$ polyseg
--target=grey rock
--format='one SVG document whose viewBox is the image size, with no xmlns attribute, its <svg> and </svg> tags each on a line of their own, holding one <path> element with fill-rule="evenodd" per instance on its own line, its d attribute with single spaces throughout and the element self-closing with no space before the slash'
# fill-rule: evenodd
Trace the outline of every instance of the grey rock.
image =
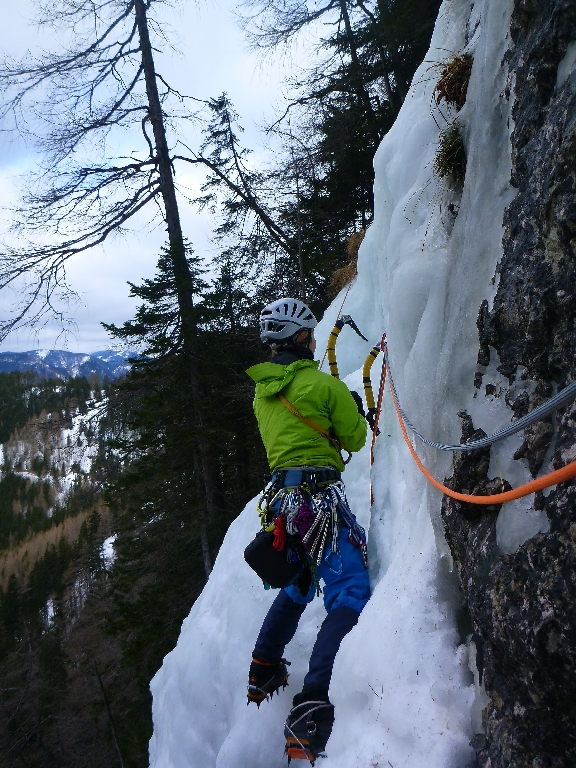
<svg viewBox="0 0 576 768">
<path fill-rule="evenodd" d="M 491 311 L 485 301 L 478 310 L 479 365 L 488 365 L 491 347 L 498 351 L 501 373 L 512 380 L 520 364 L 537 384 L 532 395 L 506 401 L 518 417 L 550 397 L 554 385 L 561 387 L 576 378 L 576 75 L 557 81 L 558 66 L 576 35 L 576 0 L 515 0 L 511 29 L 512 44 L 507 63 L 515 79 L 512 145 L 512 183 L 519 191 L 505 213 L 504 254 L 498 269 L 501 278 Z M 501 554 L 496 539 L 497 507 L 475 507 L 445 497 L 442 506 L 443 527 L 460 577 L 465 604 L 475 632 L 483 639 L 484 681 L 489 700 L 483 716 L 485 733 L 473 737 L 476 759 L 468 768 L 573 768 L 576 764 L 576 483 L 571 481 L 556 486 L 547 496 L 536 494 L 535 507 L 546 511 L 551 529 L 530 539 L 512 554 Z M 515 457 L 527 459 L 532 474 L 560 467 L 576 459 L 576 405 L 528 429 Z M 489 451 L 456 458 L 448 486 L 476 493 L 498 492 L 501 479 L 488 479 Z M 463 439 L 474 431 L 471 420 L 463 413 Z M 542 466 L 552 447 L 554 452 L 549 466 Z"/>
</svg>

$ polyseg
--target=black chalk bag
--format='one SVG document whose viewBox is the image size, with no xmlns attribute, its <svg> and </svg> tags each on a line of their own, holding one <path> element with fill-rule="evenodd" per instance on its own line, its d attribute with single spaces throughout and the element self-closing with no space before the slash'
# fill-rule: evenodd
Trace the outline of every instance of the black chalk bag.
<svg viewBox="0 0 576 768">
<path fill-rule="evenodd" d="M 259 531 L 255 537 L 246 548 L 244 552 L 244 557 L 247 563 L 265 583 L 274 588 L 282 588 L 294 583 L 302 572 L 304 565 L 301 560 L 294 562 L 288 561 L 288 549 L 292 550 L 287 537 L 287 547 L 282 553 L 273 548 L 274 531 Z"/>
</svg>

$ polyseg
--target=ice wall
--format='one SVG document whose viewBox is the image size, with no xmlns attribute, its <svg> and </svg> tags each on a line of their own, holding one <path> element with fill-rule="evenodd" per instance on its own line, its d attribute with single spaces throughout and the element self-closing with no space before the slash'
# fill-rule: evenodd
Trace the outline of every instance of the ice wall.
<svg viewBox="0 0 576 768">
<path fill-rule="evenodd" d="M 405 409 L 421 431 L 438 441 L 457 442 L 460 434 L 459 409 L 473 411 L 476 424 L 488 430 L 511 420 L 501 403 L 473 400 L 478 341 L 475 323 L 481 300 L 493 298 L 495 269 L 501 255 L 503 209 L 511 199 L 509 134 L 512 129 L 504 57 L 507 46 L 512 0 L 444 0 L 429 51 L 395 124 L 376 153 L 375 218 L 360 251 L 358 276 L 347 297 L 344 311 L 352 316 L 371 343 L 363 343 L 346 327 L 338 343 L 339 368 L 351 387 L 360 389 L 360 367 L 369 348 L 387 331 L 394 377 Z M 372 476 L 376 504 L 369 508 L 369 449 L 356 455 L 344 474 L 349 498 L 363 526 L 370 523 L 369 542 L 373 596 L 355 629 L 345 638 L 335 664 L 330 696 L 336 708 L 336 721 L 324 768 L 423 768 L 465 768 L 472 755 L 469 740 L 478 726 L 478 700 L 469 670 L 467 648 L 456 628 L 448 560 L 438 521 L 440 494 L 421 477 L 404 444 L 387 394 Z M 254 503 L 250 503 L 228 531 L 208 584 L 183 625 L 180 640 L 152 681 L 154 732 L 149 749 L 152 768 L 278 768 L 283 765 L 283 725 L 292 695 L 299 690 L 317 630 L 325 614 L 320 600 L 309 607 L 285 656 L 293 662 L 289 689 L 259 709 L 246 706 L 246 677 L 254 640 L 274 593 L 265 591 L 242 560 L 242 551 L 258 527 Z M 460 114 L 468 155 L 466 182 L 461 200 L 435 179 L 432 169 L 440 128 L 455 116 L 436 106 L 431 95 L 443 60 L 466 49 L 475 56 L 466 105 Z M 450 473 L 450 458 L 419 447 L 420 456 L 439 479 Z M 321 350 L 343 299 L 342 293 L 325 315 L 317 333 Z M 373 380 L 377 387 L 379 364 L 374 365 Z"/>
</svg>

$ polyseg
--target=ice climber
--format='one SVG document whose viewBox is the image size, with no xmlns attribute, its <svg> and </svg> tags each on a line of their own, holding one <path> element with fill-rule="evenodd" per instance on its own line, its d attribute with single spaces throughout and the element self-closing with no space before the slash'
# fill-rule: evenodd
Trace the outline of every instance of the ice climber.
<svg viewBox="0 0 576 768">
<path fill-rule="evenodd" d="M 272 360 L 252 367 L 246 372 L 256 383 L 254 408 L 272 474 L 258 505 L 264 528 L 274 531 L 274 549 L 284 551 L 287 560 L 300 561 L 301 566 L 292 583 L 281 588 L 265 618 L 256 642 L 249 674 L 248 701 L 259 704 L 288 682 L 287 662 L 283 657 L 285 646 L 292 640 L 305 607 L 320 592 L 319 581 L 323 582 L 323 598 L 327 615 L 319 630 L 301 692 L 296 695 L 285 725 L 286 749 L 289 758 L 315 760 L 324 750 L 334 724 L 334 708 L 329 699 L 329 688 L 334 660 L 343 638 L 355 625 L 370 596 L 365 534 L 349 507 L 341 477 L 344 465 L 339 446 L 350 452 L 358 451 L 365 443 L 367 430 L 361 398 L 340 380 L 318 370 L 318 363 L 314 361 L 316 319 L 305 303 L 286 297 L 263 308 L 260 319 L 260 337 L 271 348 Z"/>
</svg>

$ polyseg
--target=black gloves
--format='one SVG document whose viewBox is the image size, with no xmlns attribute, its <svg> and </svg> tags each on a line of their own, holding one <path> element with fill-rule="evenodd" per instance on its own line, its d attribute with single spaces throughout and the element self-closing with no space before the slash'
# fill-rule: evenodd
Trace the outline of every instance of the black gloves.
<svg viewBox="0 0 576 768">
<path fill-rule="evenodd" d="M 369 425 L 373 432 L 375 427 L 375 420 L 377 409 L 375 408 L 368 409 L 368 413 L 365 413 L 362 399 L 359 394 L 355 391 L 350 391 L 351 394 L 358 408 L 359 414 L 363 416 L 367 421 Z M 376 435 L 380 435 L 380 430 L 377 428 Z"/>
<path fill-rule="evenodd" d="M 362 399 L 359 394 L 355 391 L 350 391 L 351 394 L 357 406 L 359 414 L 366 418 Z"/>
<path fill-rule="evenodd" d="M 365 418 L 369 425 L 373 433 L 376 419 L 376 408 L 370 408 L 369 412 L 364 414 L 364 404 L 359 394 L 352 389 L 351 388 L 350 393 L 354 399 L 354 401 L 358 407 L 358 413 Z M 377 430 L 376 434 L 379 435 L 380 434 L 380 430 Z"/>
</svg>

